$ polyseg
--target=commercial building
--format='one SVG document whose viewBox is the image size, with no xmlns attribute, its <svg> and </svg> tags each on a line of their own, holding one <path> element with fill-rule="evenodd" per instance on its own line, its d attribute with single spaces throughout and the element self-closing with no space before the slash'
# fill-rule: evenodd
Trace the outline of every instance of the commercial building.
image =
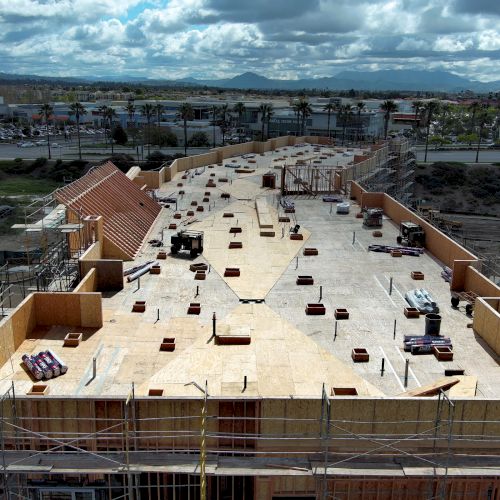
<svg viewBox="0 0 500 500">
<path fill-rule="evenodd" d="M 368 190 L 373 178 L 399 154 L 398 168 L 406 169 L 404 144 L 376 143 L 354 148 L 333 146 L 325 138 L 289 136 L 214 149 L 206 154 L 179 159 L 155 172 L 134 167 L 125 174 L 108 162 L 53 194 L 57 211 L 43 223 L 27 222 L 25 231 L 60 231 L 79 267 L 78 286 L 62 292 L 34 291 L 0 323 L 1 477 L 4 497 L 51 500 L 138 499 L 233 499 L 498 498 L 500 491 L 500 391 L 498 383 L 498 356 L 500 352 L 500 289 L 482 275 L 477 258 L 386 193 Z M 400 222 L 411 221 L 425 230 L 425 249 L 408 254 L 371 252 L 372 244 L 396 247 Z M 21 356 L 52 352 L 68 372 L 36 382 Z M 405 336 L 419 337 L 432 327 L 453 345 L 424 356 L 403 350 Z M 184 251 L 170 253 L 171 237 L 183 229 L 203 234 L 203 252 L 195 257 Z M 408 290 L 425 288 L 439 307 L 439 320 L 411 309 L 404 296 Z M 363 226 L 362 208 L 383 210 L 380 229 Z M 449 305 L 453 294 L 461 300 L 456 308 Z M 465 301 L 475 302 L 472 317 Z"/>
</svg>

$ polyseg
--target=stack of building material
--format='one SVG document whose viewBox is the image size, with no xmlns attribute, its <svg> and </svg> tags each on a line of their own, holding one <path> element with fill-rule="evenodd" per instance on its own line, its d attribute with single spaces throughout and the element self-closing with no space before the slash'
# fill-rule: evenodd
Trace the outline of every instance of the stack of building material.
<svg viewBox="0 0 500 500">
<path fill-rule="evenodd" d="M 424 313 L 439 313 L 439 307 L 430 294 L 425 288 L 419 288 L 421 289 L 416 289 L 406 292 L 405 297 L 406 301 L 413 307 Z"/>
<path fill-rule="evenodd" d="M 451 349 L 453 348 L 450 337 L 438 336 L 424 335 L 422 336 L 404 336 L 404 350 L 413 354 L 432 354 L 434 351 L 434 346 L 438 346 L 442 347 L 445 346 Z"/>
<path fill-rule="evenodd" d="M 404 255 L 415 256 L 420 256 L 425 251 L 421 248 L 412 247 L 396 246 L 392 246 L 372 244 L 368 246 L 368 250 L 376 252 L 390 253 L 393 251 L 397 251 L 402 252 L 400 253 Z"/>
<path fill-rule="evenodd" d="M 42 351 L 37 354 L 32 355 L 24 354 L 22 358 L 24 364 L 36 380 L 49 379 L 56 377 L 67 372 L 67 367 L 52 351 L 48 350 L 46 351 Z"/>
</svg>

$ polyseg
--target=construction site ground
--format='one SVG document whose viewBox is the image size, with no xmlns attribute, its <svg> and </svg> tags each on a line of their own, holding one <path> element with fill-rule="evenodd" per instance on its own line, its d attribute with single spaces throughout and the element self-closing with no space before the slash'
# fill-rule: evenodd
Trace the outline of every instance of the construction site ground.
<svg viewBox="0 0 500 500">
<path fill-rule="evenodd" d="M 467 377 L 453 389 L 455 396 L 496 398 L 500 396 L 498 358 L 467 325 L 471 322 L 462 303 L 460 309 L 451 309 L 449 286 L 440 275 L 443 264 L 426 251 L 421 257 L 393 257 L 389 254 L 368 252 L 370 243 L 396 245 L 398 227 L 384 217 L 381 238 L 375 238 L 355 215 L 360 208 L 352 202 L 349 215 L 336 214 L 336 203 L 323 202 L 321 196 L 292 197 L 296 213 L 287 215 L 279 205 L 279 190 L 261 189 L 262 174 L 272 170 L 279 178 L 280 170 L 273 168 L 295 159 L 273 160 L 300 151 L 315 156 L 311 145 L 254 156 L 252 165 L 240 157 L 234 161 L 254 168 L 256 172 L 238 174 L 224 165 L 233 163 L 227 158 L 222 166 L 193 170 L 185 180 L 181 172 L 172 181 L 161 186 L 160 194 L 178 196 L 178 203 L 163 209 L 148 237 L 162 239 L 168 254 L 170 237 L 181 228 L 205 231 L 204 254 L 194 259 L 182 254 L 161 260 L 161 274 L 144 274 L 139 281 L 127 282 L 121 292 L 104 294 L 104 326 L 97 330 L 83 329 L 84 339 L 77 348 L 62 348 L 62 338 L 73 329 L 57 326 L 36 329 L 0 371 L 0 391 L 14 379 L 18 391 L 27 392 L 33 382 L 21 364 L 21 355 L 51 348 L 70 366 L 67 374 L 47 382 L 51 395 L 126 395 L 134 382 L 137 395 L 146 395 L 150 389 L 163 389 L 163 396 L 197 396 L 207 380 L 210 396 L 288 397 L 320 396 L 323 382 L 328 388 L 356 388 L 359 396 L 394 396 L 441 379 L 447 366 L 463 368 Z M 411 319 L 404 317 L 405 291 L 423 287 L 429 291 L 441 308 L 441 334 L 451 337 L 455 360 L 441 363 L 432 355 L 413 356 L 403 351 L 403 335 L 424 335 L 425 318 Z M 275 236 L 262 236 L 255 199 L 265 200 Z M 251 337 L 250 345 L 217 345 L 212 335 L 215 312 L 217 335 Z M 125 268 L 156 259 L 158 249 L 145 242 L 139 256 Z M 189 268 L 193 262 L 209 264 L 206 280 L 196 280 Z M 354 363 L 351 358 L 352 348 L 366 348 L 370 356 L 368 363 Z M 326 309 L 325 316 L 309 316 L 304 312 L 308 303 L 322 303 Z M 175 337 L 175 351 L 160 352 L 159 347 L 164 337 Z M 296 280 L 299 275 L 313 276 L 314 285 L 298 286 Z M 348 309 L 350 319 L 335 321 L 335 308 Z M 299 223 L 303 240 L 290 240 L 290 229 Z M 200 315 L 187 315 L 189 303 L 201 303 Z M 131 312 L 135 301 L 146 301 L 145 313 Z M 224 277 L 225 268 L 240 268 L 240 277 Z M 353 160 L 339 152 L 329 160 L 340 163 Z M 304 247 L 318 248 L 318 256 L 303 256 Z M 411 271 L 424 272 L 424 281 L 412 280 Z M 228 249 L 230 241 L 242 241 L 241 249 Z M 404 378 L 406 358 L 410 359 L 406 388 Z M 241 233 L 230 233 L 232 227 L 241 227 Z M 97 360 L 96 374 L 93 378 L 93 358 Z M 385 359 L 385 372 L 381 374 L 381 359 Z M 217 186 L 205 186 L 211 177 Z M 221 198 L 222 192 L 231 194 L 228 200 Z M 194 210 L 195 217 L 187 217 L 188 210 Z M 291 222 L 277 222 L 286 215 Z M 167 228 L 176 222 L 177 230 Z"/>
</svg>

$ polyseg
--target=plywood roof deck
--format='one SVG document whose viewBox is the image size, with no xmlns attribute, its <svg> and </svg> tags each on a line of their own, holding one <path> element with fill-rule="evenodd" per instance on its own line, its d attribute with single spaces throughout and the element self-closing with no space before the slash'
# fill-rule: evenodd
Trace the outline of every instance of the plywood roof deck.
<svg viewBox="0 0 500 500">
<path fill-rule="evenodd" d="M 163 237 L 167 252 L 170 237 L 176 231 L 167 229 L 176 211 L 181 213 L 180 227 L 203 230 L 205 234 L 205 251 L 193 262 L 206 262 L 210 267 L 205 281 L 196 281 L 188 266 L 194 261 L 182 255 L 161 260 L 161 275 L 146 275 L 138 282 L 127 283 L 123 291 L 104 297 L 104 325 L 99 331 L 84 331 L 84 341 L 77 349 L 62 348 L 62 339 L 69 330 L 58 326 L 34 332 L 33 338 L 26 340 L 0 372 L 0 387 L 14 379 L 20 392 L 32 385 L 31 379 L 19 364 L 22 353 L 52 347 L 71 367 L 66 375 L 48 382 L 51 395 L 126 395 L 133 381 L 140 396 L 150 389 L 163 389 L 165 396 L 200 396 L 193 381 L 202 387 L 207 379 L 210 396 L 282 397 L 297 396 L 320 397 L 323 381 L 327 387 L 355 387 L 360 396 L 395 396 L 403 392 L 405 357 L 411 358 L 407 391 L 429 384 L 443 377 L 446 363 L 437 361 L 433 356 L 412 356 L 402 350 L 403 334 L 424 334 L 424 318 L 408 320 L 403 314 L 405 290 L 426 287 L 440 304 L 442 319 L 441 333 L 452 337 L 455 355 L 454 364 L 464 367 L 467 385 L 462 392 L 458 383 L 454 389 L 457 396 L 470 396 L 476 376 L 478 397 L 500 397 L 498 361 L 473 334 L 464 311 L 451 309 L 449 287 L 440 276 L 441 264 L 431 255 L 398 258 L 366 251 L 370 242 L 395 244 L 397 229 L 390 220 L 384 219 L 383 237 L 375 239 L 354 216 L 359 207 L 353 206 L 349 215 L 339 215 L 320 199 L 294 197 L 297 218 L 288 223 L 278 223 L 277 191 L 261 188 L 261 175 L 277 164 L 272 160 L 283 155 L 283 150 L 255 157 L 255 174 L 238 174 L 225 166 L 216 166 L 182 181 L 185 194 L 178 197 L 178 207 L 163 208 L 151 231 L 151 237 Z M 218 331 L 251 334 L 251 345 L 218 346 L 212 337 L 212 316 L 215 311 Z M 255 206 L 256 196 L 266 200 L 276 233 L 275 237 L 261 237 Z M 320 285 L 326 316 L 306 316 L 304 309 L 307 303 L 320 301 Z M 132 265 L 155 258 L 158 249 L 144 242 Z M 365 347 L 371 356 L 368 363 L 352 363 L 351 352 L 353 347 Z M 337 322 L 337 336 L 334 340 L 334 310 L 338 307 L 348 308 L 349 320 Z M 183 227 L 193 200 L 205 207 L 204 212 L 195 212 L 195 223 Z M 175 352 L 158 352 L 162 337 L 176 337 Z M 163 185 L 161 191 L 168 194 L 178 192 L 181 173 L 170 182 Z M 312 275 L 315 281 L 314 286 L 298 287 L 295 283 L 298 274 Z M 291 242 L 288 231 L 297 222 L 305 240 Z M 144 314 L 131 313 L 132 305 L 136 300 L 145 300 L 148 305 Z M 240 278 L 223 278 L 225 267 L 240 267 Z M 200 302 L 200 316 L 187 316 L 189 302 Z M 319 256 L 303 257 L 303 246 L 319 248 Z M 409 274 L 416 269 L 425 273 L 424 281 L 413 281 Z M 93 357 L 97 358 L 97 378 L 89 382 Z M 215 173 L 216 188 L 205 188 L 210 173 Z M 241 304 L 241 299 L 265 299 L 265 304 Z M 228 249 L 229 241 L 242 241 L 243 249 Z M 240 225 L 243 231 L 235 236 L 228 231 L 232 225 Z M 381 358 L 386 359 L 384 376 L 380 374 Z M 234 218 L 223 218 L 223 212 L 234 212 Z M 228 191 L 232 197 L 227 201 L 219 196 Z M 218 183 L 218 177 L 228 177 L 229 183 Z M 287 153 L 313 148 L 288 148 Z M 388 293 L 390 276 L 393 280 L 393 293 Z M 210 202 L 201 202 L 208 189 Z M 243 377 L 247 375 L 247 389 L 243 392 Z M 393 335 L 394 319 L 397 323 L 396 340 Z"/>
</svg>

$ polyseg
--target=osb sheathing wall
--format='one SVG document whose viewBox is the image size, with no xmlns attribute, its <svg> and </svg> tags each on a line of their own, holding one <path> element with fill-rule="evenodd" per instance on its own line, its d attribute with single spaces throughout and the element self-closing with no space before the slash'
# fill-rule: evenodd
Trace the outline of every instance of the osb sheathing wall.
<svg viewBox="0 0 500 500">
<path fill-rule="evenodd" d="M 102 316 L 102 297 L 101 293 L 49 292 L 34 292 L 35 302 L 36 325 L 47 326 L 57 325 L 91 327 L 101 328 L 103 323 Z"/>
<path fill-rule="evenodd" d="M 208 400 L 207 414 L 226 418 L 207 418 L 207 447 L 211 449 L 228 450 L 235 448 L 281 453 L 291 456 L 322 452 L 323 446 L 320 437 L 321 399 L 291 400 L 277 399 L 254 401 L 242 398 L 235 400 Z M 334 443 L 336 452 L 366 452 L 378 448 L 380 444 L 357 435 L 370 435 L 372 439 L 398 439 L 397 448 L 410 452 L 417 446 L 420 451 L 431 450 L 434 445 L 434 429 L 438 402 L 436 398 L 384 399 L 345 398 L 330 398 L 331 406 L 330 435 Z M 56 433 L 75 432 L 83 434 L 111 426 L 124 417 L 124 399 L 88 399 L 53 398 L 49 395 L 41 400 L 35 400 L 20 394 L 17 398 L 17 416 L 22 419 L 24 427 L 41 432 L 49 430 Z M 143 449 L 198 450 L 199 444 L 202 399 L 137 398 L 135 402 L 135 413 L 139 419 L 135 424 L 138 448 Z M 500 401 L 456 399 L 455 404 L 452 449 L 459 452 L 475 449 L 490 454 L 498 454 L 500 450 L 497 441 L 488 440 L 488 436 L 498 436 L 500 432 Z M 89 450 L 110 448 L 121 445 L 123 429 L 117 428 L 117 436 L 108 440 L 102 435 L 98 442 L 89 442 Z M 244 401 L 254 404 L 261 419 L 254 422 L 249 413 L 240 411 Z M 449 447 L 445 438 L 436 443 L 437 449 Z M 447 421 L 447 405 L 444 405 L 440 420 Z M 419 434 L 418 443 L 402 437 Z M 4 408 L 5 415 L 9 415 L 10 401 Z M 49 419 L 63 415 L 64 419 L 54 421 Z M 465 436 L 474 436 L 475 442 L 468 441 Z M 287 439 L 268 439 L 273 436 L 287 437 Z M 74 414 L 84 418 L 73 421 Z M 252 439 L 255 434 L 266 439 Z M 36 419 L 40 415 L 48 420 Z M 447 427 L 441 434 L 446 435 Z"/>
<path fill-rule="evenodd" d="M 483 297 L 500 297 L 500 287 L 496 285 L 491 281 L 487 279 L 476 269 L 470 265 L 466 267 L 465 273 L 464 290 L 473 291 L 479 295 Z"/>
<path fill-rule="evenodd" d="M 80 258 L 79 261 L 92 260 L 101 259 L 102 257 L 102 246 L 100 241 L 97 241 L 91 245 L 84 253 Z"/>
<path fill-rule="evenodd" d="M 494 491 L 499 488 L 500 481 L 494 471 L 489 472 L 490 477 L 475 478 L 465 475 L 457 477 L 455 473 L 444 481 L 443 476 L 423 475 L 416 477 L 408 477 L 404 475 L 402 466 L 394 465 L 393 470 L 398 477 L 385 477 L 375 475 L 373 470 L 365 477 L 359 474 L 349 477 L 345 477 L 350 473 L 348 468 L 344 476 L 333 478 L 329 477 L 327 483 L 328 498 L 347 500 L 384 499 L 394 499 L 400 500 L 442 498 L 457 500 L 479 500 L 496 498 Z M 317 493 L 323 490 L 323 484 L 320 478 L 303 475 L 291 475 L 285 473 L 281 476 L 257 477 L 255 485 L 255 498 L 262 499 L 272 499 L 279 495 L 287 495 L 287 497 L 310 498 L 317 498 Z M 444 485 L 444 497 L 442 495 Z"/>
<path fill-rule="evenodd" d="M 19 304 L 15 310 L 6 318 L 0 321 L 0 365 L 3 366 L 24 340 L 36 325 L 36 317 L 35 296 L 31 294 Z"/>
<path fill-rule="evenodd" d="M 484 340 L 494 351 L 498 355 L 500 355 L 500 297 L 487 298 L 476 298 L 474 309 L 474 313 L 473 326 L 474 332 L 481 336 Z"/>
<path fill-rule="evenodd" d="M 85 275 L 78 285 L 74 290 L 75 293 L 82 292 L 93 292 L 97 291 L 97 272 L 95 268 L 93 268 L 87 273 Z"/>
<path fill-rule="evenodd" d="M 96 287 L 94 291 L 111 291 L 122 290 L 124 285 L 123 270 L 123 260 L 117 259 L 101 259 L 97 260 L 90 260 L 80 261 L 80 275 L 85 277 L 90 270 L 95 269 L 96 271 Z"/>
</svg>

